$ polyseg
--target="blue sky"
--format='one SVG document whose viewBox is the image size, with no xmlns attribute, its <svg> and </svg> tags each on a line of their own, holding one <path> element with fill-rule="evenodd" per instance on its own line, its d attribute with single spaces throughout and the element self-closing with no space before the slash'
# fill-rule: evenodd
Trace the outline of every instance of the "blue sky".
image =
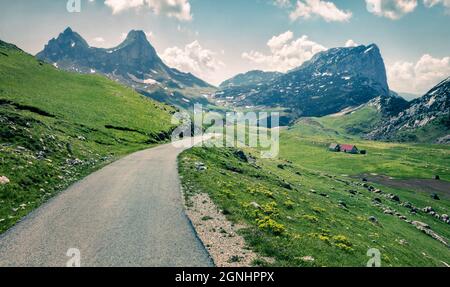
<svg viewBox="0 0 450 287">
<path fill-rule="evenodd" d="M 285 71 L 302 63 L 321 50 L 339 46 L 376 43 L 380 47 L 387 67 L 390 86 L 396 91 L 420 94 L 450 74 L 450 0 L 234 0 L 81 0 L 81 13 L 69 13 L 66 8 L 67 0 L 46 0 L 34 1 L 24 0 L 8 1 L 2 0 L 0 14 L 0 39 L 14 43 L 26 51 L 34 54 L 41 50 L 49 39 L 56 36 L 68 26 L 81 34 L 92 46 L 111 47 L 120 43 L 131 28 L 144 30 L 162 58 L 170 65 L 195 74 L 215 84 L 238 73 L 256 69 Z"/>
</svg>

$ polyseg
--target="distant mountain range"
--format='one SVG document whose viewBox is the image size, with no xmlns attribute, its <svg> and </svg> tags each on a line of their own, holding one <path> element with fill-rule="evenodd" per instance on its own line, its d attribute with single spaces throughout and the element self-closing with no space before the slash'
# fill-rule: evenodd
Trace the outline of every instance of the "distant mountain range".
<svg viewBox="0 0 450 287">
<path fill-rule="evenodd" d="M 61 69 L 90 74 L 98 73 L 125 84 L 156 100 L 187 108 L 197 102 L 210 105 L 211 101 L 218 105 L 230 108 L 275 109 L 283 111 L 281 119 L 283 125 L 291 123 L 302 117 L 319 117 L 343 112 L 348 113 L 362 107 L 376 107 L 380 114 L 381 121 L 373 124 L 370 131 L 364 135 L 369 139 L 450 142 L 446 137 L 449 133 L 449 80 L 444 81 L 424 96 L 409 102 L 389 89 L 384 62 L 379 49 L 375 44 L 355 47 L 335 48 L 319 53 L 299 67 L 286 73 L 253 71 L 238 75 L 222 83 L 219 90 L 191 74 L 181 72 L 165 65 L 142 31 L 131 31 L 123 43 L 114 48 L 106 49 L 90 47 L 80 35 L 68 28 L 55 39 L 51 40 L 37 57 L 48 62 Z"/>
<path fill-rule="evenodd" d="M 222 84 L 222 90 L 215 94 L 215 98 L 221 103 L 232 106 L 271 108 L 285 108 L 293 119 L 308 116 L 322 116 L 338 112 L 348 107 L 361 105 L 379 96 L 389 96 L 390 92 L 388 87 L 385 66 L 378 47 L 373 45 L 348 48 L 335 48 L 316 54 L 311 60 L 306 62 L 301 66 L 284 74 L 271 74 L 266 77 L 261 77 L 262 81 L 254 81 L 250 84 L 236 85 L 241 82 L 233 79 Z M 262 75 L 268 74 L 258 73 Z"/>
<path fill-rule="evenodd" d="M 36 55 L 37 58 L 52 64 L 56 67 L 65 70 L 88 74 L 103 74 L 112 79 L 123 83 L 147 95 L 155 94 L 158 100 L 163 101 L 169 97 L 175 97 L 174 91 L 186 89 L 211 89 L 213 86 L 189 73 L 185 73 L 173 68 L 168 67 L 161 59 L 154 48 L 147 39 L 146 34 L 142 31 L 131 31 L 119 46 L 108 49 L 90 47 L 84 39 L 70 28 L 68 28 L 56 38 L 50 40 L 43 50 Z M 179 95 L 179 101 L 190 101 Z"/>
</svg>

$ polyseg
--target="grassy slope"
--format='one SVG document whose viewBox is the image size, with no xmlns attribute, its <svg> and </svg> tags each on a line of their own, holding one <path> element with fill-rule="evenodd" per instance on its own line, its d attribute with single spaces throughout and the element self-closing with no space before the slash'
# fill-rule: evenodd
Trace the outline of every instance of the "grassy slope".
<svg viewBox="0 0 450 287">
<path fill-rule="evenodd" d="M 410 219 L 425 222 L 435 231 L 445 237 L 450 238 L 448 225 L 424 213 L 413 215 L 405 208 L 396 203 L 362 188 L 359 181 L 348 176 L 364 173 L 377 173 L 402 178 L 429 178 L 438 173 L 444 180 L 450 180 L 449 160 L 450 150 L 449 146 L 400 144 L 365 141 L 345 133 L 347 126 L 357 125 L 356 117 L 363 119 L 368 117 L 356 114 L 350 117 L 354 124 L 342 118 L 309 119 L 281 133 L 281 160 L 257 160 L 257 167 L 242 161 L 234 155 L 232 150 L 198 148 L 184 153 L 180 160 L 180 169 L 183 175 L 183 182 L 187 195 L 200 191 L 208 192 L 218 206 L 224 210 L 230 220 L 247 224 L 249 228 L 243 232 L 248 244 L 263 256 L 271 256 L 276 259 L 275 266 L 365 266 L 368 259 L 366 253 L 369 248 L 380 248 L 383 266 L 444 266 L 441 261 L 450 262 L 450 249 L 394 216 L 383 214 L 383 210 L 373 205 L 373 198 L 380 197 L 384 206 L 396 210 Z M 446 199 L 436 201 L 431 199 L 428 194 L 374 185 L 387 193 L 393 193 L 399 196 L 402 202 L 408 201 L 420 208 L 431 205 L 441 214 L 450 212 L 450 202 Z M 356 143 L 359 147 L 369 150 L 366 156 L 327 152 L 329 142 L 341 142 Z M 197 172 L 194 164 L 199 161 L 209 166 L 207 171 Z M 316 260 L 310 264 L 300 259 L 305 256 L 313 256 Z M 375 216 L 379 221 L 378 225 L 368 221 L 369 216 Z M 262 206 L 262 210 L 254 209 L 252 201 Z M 357 195 L 349 194 L 348 189 L 359 191 Z M 339 201 L 343 201 L 348 208 L 339 207 Z M 247 150 L 257 157 L 258 152 Z M 286 189 L 286 181 L 292 187 Z M 405 239 L 408 244 L 401 244 Z"/>
<path fill-rule="evenodd" d="M 22 217 L 67 186 L 110 161 L 126 154 L 146 147 L 163 139 L 171 129 L 170 116 L 172 109 L 141 96 L 130 89 L 117 84 L 99 76 L 89 76 L 70 73 L 60 71 L 49 65 L 41 63 L 31 56 L 10 45 L 0 42 L 0 154 L 1 160 L 0 175 L 9 177 L 11 183 L 0 186 L 0 233 L 8 229 Z"/>
</svg>

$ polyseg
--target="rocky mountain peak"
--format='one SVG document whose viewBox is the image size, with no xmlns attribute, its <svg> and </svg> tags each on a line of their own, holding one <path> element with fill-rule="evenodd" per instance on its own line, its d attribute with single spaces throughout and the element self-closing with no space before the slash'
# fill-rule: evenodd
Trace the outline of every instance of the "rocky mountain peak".
<svg viewBox="0 0 450 287">
<path fill-rule="evenodd" d="M 201 80 L 190 74 L 180 72 L 165 65 L 154 48 L 148 40 L 144 31 L 138 30 L 133 30 L 129 32 L 125 40 L 119 45 L 115 47 L 107 49 L 92 47 L 78 34 L 69 27 L 55 39 L 50 40 L 42 52 L 37 54 L 37 58 L 44 60 L 52 64 L 61 69 L 83 73 L 100 73 L 135 88 L 150 89 L 158 87 L 169 87 L 173 88 L 188 87 L 211 87 L 209 84 Z"/>
<path fill-rule="evenodd" d="M 315 55 L 312 59 L 293 71 L 295 73 L 300 73 L 306 76 L 313 74 L 330 75 L 328 76 L 338 75 L 346 77 L 355 77 L 366 78 L 373 85 L 378 85 L 382 94 L 387 95 L 389 94 L 389 89 L 387 81 L 386 71 L 383 59 L 380 50 L 376 44 L 372 44 L 367 46 L 363 45 L 355 47 L 345 47 L 333 48 Z"/>
<path fill-rule="evenodd" d="M 126 41 L 144 41 L 148 42 L 147 37 L 144 31 L 140 30 L 131 30 L 128 34 L 126 38 Z"/>
</svg>

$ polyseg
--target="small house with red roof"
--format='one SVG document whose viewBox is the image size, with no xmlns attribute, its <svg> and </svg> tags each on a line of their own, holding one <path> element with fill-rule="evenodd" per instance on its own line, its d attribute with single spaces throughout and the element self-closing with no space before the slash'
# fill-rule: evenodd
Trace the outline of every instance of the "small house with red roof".
<svg viewBox="0 0 450 287">
<path fill-rule="evenodd" d="M 359 153 L 359 149 L 354 145 L 347 144 L 344 144 L 340 145 L 340 151 L 346 153 L 354 154 L 358 154 Z"/>
<path fill-rule="evenodd" d="M 329 151 L 336 152 L 342 152 L 352 154 L 359 154 L 360 152 L 356 145 L 331 143 L 329 147 Z"/>
</svg>

